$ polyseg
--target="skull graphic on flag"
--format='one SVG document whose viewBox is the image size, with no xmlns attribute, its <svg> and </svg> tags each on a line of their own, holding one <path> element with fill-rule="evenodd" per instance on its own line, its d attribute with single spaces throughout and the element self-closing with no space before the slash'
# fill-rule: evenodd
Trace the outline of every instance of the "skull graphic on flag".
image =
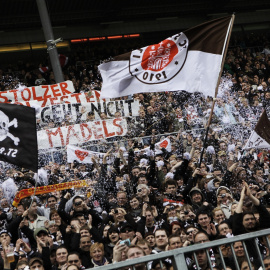
<svg viewBox="0 0 270 270">
<path fill-rule="evenodd" d="M 16 118 L 15 118 L 11 121 L 9 121 L 9 117 L 4 113 L 1 110 L 0 112 L 0 141 L 2 141 L 6 139 L 8 137 L 12 139 L 15 145 L 19 145 L 17 144 L 21 141 L 20 140 L 18 137 L 16 137 L 9 132 L 9 127 L 14 126 L 16 129 L 18 126 L 18 122 Z"/>
</svg>

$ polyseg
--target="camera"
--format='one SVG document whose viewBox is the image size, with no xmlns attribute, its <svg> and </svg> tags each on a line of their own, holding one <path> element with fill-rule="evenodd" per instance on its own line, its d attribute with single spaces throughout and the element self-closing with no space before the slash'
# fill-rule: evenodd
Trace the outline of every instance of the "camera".
<svg viewBox="0 0 270 270">
<path fill-rule="evenodd" d="M 51 220 L 53 221 L 49 221 L 49 227 L 51 225 L 55 225 L 55 220 Z"/>
<path fill-rule="evenodd" d="M 125 239 L 127 240 L 120 241 L 120 244 L 125 244 L 126 246 L 130 246 L 131 244 L 130 239 Z"/>
<path fill-rule="evenodd" d="M 170 205 L 170 210 L 174 210 L 175 208 L 176 207 L 172 205 L 171 207 Z"/>
<path fill-rule="evenodd" d="M 74 229 L 75 229 L 74 225 L 71 225 L 71 228 Z"/>
<path fill-rule="evenodd" d="M 118 214 L 118 209 L 115 209 L 114 212 L 116 214 Z"/>
<path fill-rule="evenodd" d="M 189 213 L 189 211 L 185 210 L 184 213 L 186 215 L 190 214 Z"/>
<path fill-rule="evenodd" d="M 75 202 L 74 205 L 76 206 L 80 206 L 82 204 L 81 200 L 80 202 Z"/>
<path fill-rule="evenodd" d="M 222 198 L 226 197 L 226 194 L 221 194 L 221 198 Z"/>
<path fill-rule="evenodd" d="M 139 194 L 142 190 L 143 189 L 138 189 L 137 191 Z"/>
</svg>

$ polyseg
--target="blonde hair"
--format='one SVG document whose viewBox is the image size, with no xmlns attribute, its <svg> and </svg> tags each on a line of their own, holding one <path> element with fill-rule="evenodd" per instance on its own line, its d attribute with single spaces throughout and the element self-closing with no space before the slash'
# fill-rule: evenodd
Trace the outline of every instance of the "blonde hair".
<svg viewBox="0 0 270 270">
<path fill-rule="evenodd" d="M 221 207 L 217 206 L 219 207 L 217 207 L 212 210 L 212 215 L 214 219 L 214 217 L 216 212 L 221 210 L 223 213 L 224 214 L 223 209 L 222 211 Z M 225 216 L 226 215 L 224 215 L 224 216 Z"/>
<path fill-rule="evenodd" d="M 101 250 L 104 255 L 104 245 L 101 243 L 95 242 L 97 243 L 92 244 L 90 248 L 90 255 L 92 258 L 92 255 L 95 249 L 97 249 L 97 248 Z"/>
</svg>

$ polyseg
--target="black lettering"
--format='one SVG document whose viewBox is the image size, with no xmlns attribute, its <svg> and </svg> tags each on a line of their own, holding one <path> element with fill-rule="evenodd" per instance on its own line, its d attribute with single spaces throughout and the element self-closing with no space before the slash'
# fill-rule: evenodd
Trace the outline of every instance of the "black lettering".
<svg viewBox="0 0 270 270">
<path fill-rule="evenodd" d="M 46 111 L 50 108 L 48 107 L 44 107 L 41 111 L 41 121 L 44 122 L 48 122 L 50 120 L 50 116 L 49 115 L 45 116 Z"/>
<path fill-rule="evenodd" d="M 125 116 L 124 109 L 123 100 L 121 100 L 120 103 L 121 110 L 122 114 L 122 116 Z"/>
<path fill-rule="evenodd" d="M 105 112 L 106 116 L 107 114 L 106 102 L 103 101 L 104 114 Z"/>
<path fill-rule="evenodd" d="M 143 80 L 146 80 L 148 77 L 148 72 L 145 72 L 143 75 Z"/>
<path fill-rule="evenodd" d="M 124 116 L 124 110 L 123 101 L 119 101 L 121 103 L 119 105 L 117 100 L 116 102 L 115 100 L 116 110 L 116 112 L 121 112 L 121 115 Z"/>
<path fill-rule="evenodd" d="M 183 43 L 180 43 L 179 41 L 179 46 L 184 47 L 182 46 L 186 45 L 187 41 L 185 40 L 184 39 Z"/>
<path fill-rule="evenodd" d="M 77 121 L 80 114 L 80 110 L 81 104 L 79 103 L 74 103 L 70 105 L 73 105 L 71 106 L 75 108 L 76 114 L 76 118 L 75 123 Z"/>
<path fill-rule="evenodd" d="M 66 114 L 71 115 L 71 104 L 63 104 L 62 108 L 63 108 L 64 115 L 68 115 Z M 66 109 L 67 106 L 67 111 Z"/>
<path fill-rule="evenodd" d="M 163 70 L 162 75 L 163 75 L 165 79 L 167 79 L 166 72 L 164 71 Z"/>
<path fill-rule="evenodd" d="M 132 114 L 132 110 L 131 103 L 135 102 L 133 101 L 135 100 L 125 100 L 125 103 L 128 103 L 128 107 L 129 115 L 130 116 L 134 115 Z"/>
<path fill-rule="evenodd" d="M 264 141 L 260 139 L 258 140 L 257 138 L 255 145 L 256 146 L 260 145 L 260 144 Z"/>
<path fill-rule="evenodd" d="M 95 103 L 91 103 L 91 111 L 93 112 L 97 112 L 100 117 L 101 111 L 101 107 L 100 102 L 97 102 L 97 106 L 96 108 Z"/>
<path fill-rule="evenodd" d="M 183 33 L 178 33 L 180 34 L 175 35 L 174 40 L 177 40 L 182 34 Z"/>
<path fill-rule="evenodd" d="M 58 110 L 56 109 L 60 109 L 61 105 L 54 105 L 53 104 L 52 109 L 53 120 L 56 122 L 59 120 L 57 116 L 58 116 Z"/>
<path fill-rule="evenodd" d="M 76 113 L 77 116 L 80 112 L 79 107 L 82 105 L 79 103 L 75 103 L 71 104 L 73 106 L 71 107 L 75 107 Z"/>
<path fill-rule="evenodd" d="M 107 114 L 108 116 L 113 117 L 114 115 L 110 110 L 110 108 L 115 106 L 115 102 L 111 101 L 106 103 L 104 102 L 106 106 L 107 104 L 107 110 L 106 108 Z M 110 105 L 113 104 L 113 106 Z"/>
</svg>

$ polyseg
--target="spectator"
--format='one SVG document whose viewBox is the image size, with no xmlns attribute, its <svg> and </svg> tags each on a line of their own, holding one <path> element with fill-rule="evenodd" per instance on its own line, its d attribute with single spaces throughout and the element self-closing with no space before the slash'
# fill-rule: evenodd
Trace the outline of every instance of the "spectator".
<svg viewBox="0 0 270 270">
<path fill-rule="evenodd" d="M 61 269 L 67 262 L 68 254 L 68 250 L 63 246 L 59 246 L 56 250 L 56 256 L 57 268 L 54 269 Z"/>
<path fill-rule="evenodd" d="M 225 221 L 221 221 L 218 225 L 217 227 L 219 234 L 224 236 L 228 237 L 232 235 L 232 228 L 231 230 L 230 226 L 227 221 L 223 220 Z"/>
<path fill-rule="evenodd" d="M 159 229 L 155 231 L 155 240 L 156 246 L 154 250 L 158 252 L 166 251 L 165 250 L 165 249 L 168 243 L 168 239 L 167 232 L 163 229 Z"/>
<path fill-rule="evenodd" d="M 168 242 L 169 245 L 168 249 L 171 250 L 182 247 L 182 244 L 180 236 L 176 234 L 173 234 L 169 237 Z"/>
<path fill-rule="evenodd" d="M 269 270 L 270 268 L 270 257 L 268 256 L 264 258 L 263 262 L 266 270 Z"/>
<path fill-rule="evenodd" d="M 109 262 L 107 260 L 104 256 L 104 247 L 102 243 L 95 243 L 90 247 L 90 251 L 91 261 L 95 268 L 96 267 L 104 265 L 107 265 Z"/>
<path fill-rule="evenodd" d="M 30 260 L 28 265 L 29 265 L 30 270 L 34 270 L 36 269 L 41 270 L 45 270 L 43 264 L 43 260 L 37 257 L 35 257 Z"/>
<path fill-rule="evenodd" d="M 82 265 L 79 253 L 75 252 L 72 252 L 68 254 L 67 260 L 67 264 L 68 266 L 70 265 L 74 265 L 78 266 L 79 269 L 83 269 L 85 267 L 83 266 Z"/>
<path fill-rule="evenodd" d="M 33 201 L 31 200 L 26 201 L 24 205 L 24 209 L 30 208 L 28 210 L 28 214 L 29 228 L 33 230 L 34 230 L 41 227 L 45 228 L 45 222 L 48 223 L 48 219 L 43 216 L 39 216 L 37 213 L 37 201 L 34 199 Z"/>
</svg>

